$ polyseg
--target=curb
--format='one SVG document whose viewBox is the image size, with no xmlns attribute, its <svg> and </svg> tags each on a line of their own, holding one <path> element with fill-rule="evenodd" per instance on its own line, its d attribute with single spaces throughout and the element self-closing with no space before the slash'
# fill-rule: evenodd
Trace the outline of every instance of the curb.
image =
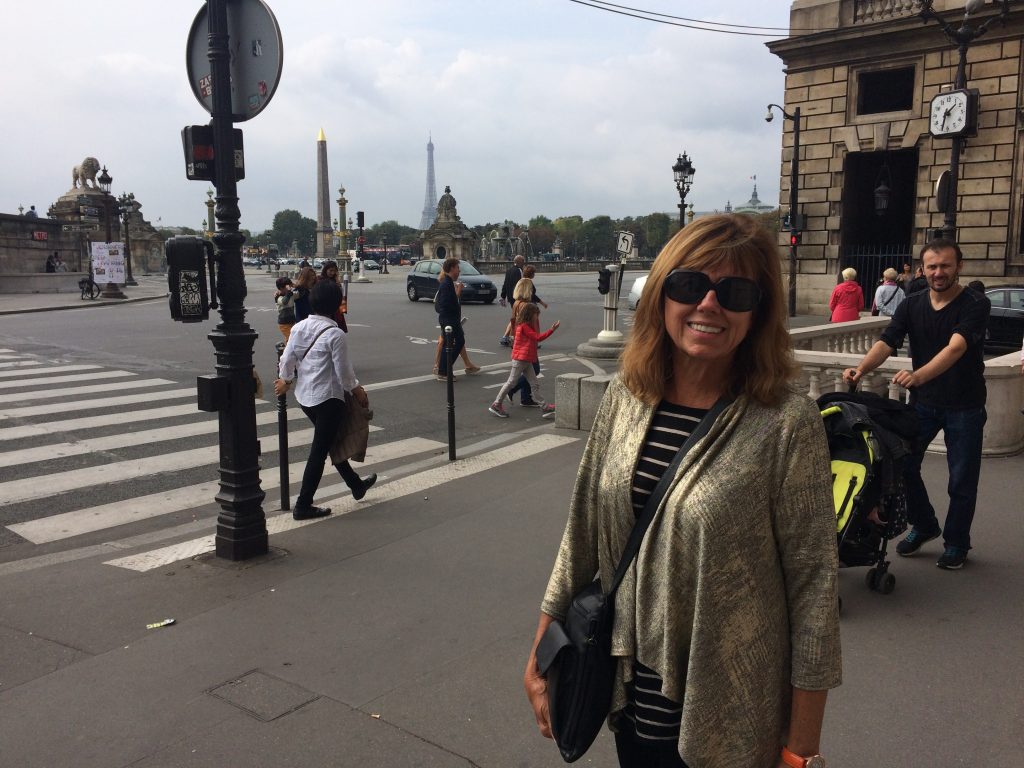
<svg viewBox="0 0 1024 768">
<path fill-rule="evenodd" d="M 80 300 L 81 304 L 67 304 L 55 306 L 31 307 L 20 309 L 0 309 L 0 315 L 7 315 L 33 313 L 98 307 L 103 306 L 118 305 L 163 299 L 167 299 L 168 294 L 156 296 L 133 297 L 115 300 Z"/>
</svg>

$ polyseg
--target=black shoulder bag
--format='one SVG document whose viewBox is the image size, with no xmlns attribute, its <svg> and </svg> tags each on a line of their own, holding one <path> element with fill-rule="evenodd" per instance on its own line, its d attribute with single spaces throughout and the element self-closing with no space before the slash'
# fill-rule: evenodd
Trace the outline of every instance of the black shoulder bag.
<svg viewBox="0 0 1024 768">
<path fill-rule="evenodd" d="M 537 646 L 536 655 L 538 670 L 546 677 L 551 732 L 565 762 L 573 762 L 583 756 L 595 739 L 609 713 L 617 661 L 611 656 L 611 639 L 614 616 L 614 596 L 626 572 L 637 555 L 643 538 L 684 457 L 692 445 L 707 434 L 718 415 L 732 402 L 723 397 L 712 407 L 683 444 L 660 479 L 635 524 L 622 554 L 607 594 L 603 592 L 599 577 L 573 597 L 564 621 L 552 620 Z"/>
</svg>

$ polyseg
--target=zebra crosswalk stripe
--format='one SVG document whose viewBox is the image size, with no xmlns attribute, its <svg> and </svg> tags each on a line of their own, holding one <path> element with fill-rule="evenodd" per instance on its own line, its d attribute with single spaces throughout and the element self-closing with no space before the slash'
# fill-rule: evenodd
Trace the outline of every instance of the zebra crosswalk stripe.
<svg viewBox="0 0 1024 768">
<path fill-rule="evenodd" d="M 28 437 L 44 437 L 57 433 L 67 433 L 75 431 L 110 426 L 113 417 L 104 415 L 81 417 L 74 419 L 60 419 L 55 421 L 0 428 L 0 442 Z M 172 406 L 134 411 L 128 411 L 117 414 L 116 423 L 121 425 L 201 413 L 194 402 L 183 405 Z M 48 408 L 46 416 L 52 411 Z"/>
<path fill-rule="evenodd" d="M 274 516 L 267 519 L 268 532 L 273 534 L 335 519 L 356 510 L 370 508 L 456 480 L 486 471 L 505 464 L 575 442 L 579 439 L 550 433 L 522 440 L 502 448 L 424 471 L 377 486 L 360 503 L 349 497 L 337 498 L 332 504 L 333 516 L 295 522 L 290 513 Z M 215 534 L 198 538 L 149 551 L 109 560 L 103 564 L 143 572 L 211 551 L 215 548 Z"/>
<path fill-rule="evenodd" d="M 131 377 L 138 375 L 127 371 L 114 370 L 110 371 L 102 371 L 84 374 L 73 374 L 51 377 L 46 377 L 22 379 L 15 381 L 0 381 L 0 390 L 31 387 L 44 385 L 61 384 L 82 381 L 91 381 L 99 379 L 107 379 Z M 38 371 L 34 370 L 30 372 L 34 374 Z M 19 395 L 10 395 L 16 397 Z"/>
<path fill-rule="evenodd" d="M 16 395 L 19 401 L 29 401 L 108 392 L 118 392 L 131 389 L 141 389 L 176 384 L 173 380 L 155 378 L 130 381 L 74 387 L 51 389 L 44 389 L 32 392 L 20 393 Z"/>
<path fill-rule="evenodd" d="M 47 543 L 202 506 L 212 504 L 219 487 L 217 479 L 207 482 L 59 514 L 7 526 L 9 530 L 35 544 Z M 368 447 L 365 463 L 371 465 L 430 451 L 443 450 L 446 444 L 424 438 L 414 437 Z M 280 475 L 277 466 L 261 473 L 261 486 L 264 491 L 280 488 Z M 300 481 L 305 465 L 305 460 L 289 464 L 290 484 Z M 265 509 L 276 506 L 268 494 L 268 500 L 264 502 Z M 325 485 L 321 491 L 329 493 L 329 487 Z M 371 425 L 371 431 L 380 429 Z"/>
<path fill-rule="evenodd" d="M 196 387 L 192 387 L 170 390 L 166 390 L 137 394 L 76 401 L 61 402 L 15 408 L 0 409 L 0 419 L 8 419 L 32 417 L 62 413 L 100 409 L 116 406 L 129 405 L 140 403 L 153 403 L 176 399 L 196 398 Z M 111 420 L 108 415 L 107 424 Z"/>
</svg>

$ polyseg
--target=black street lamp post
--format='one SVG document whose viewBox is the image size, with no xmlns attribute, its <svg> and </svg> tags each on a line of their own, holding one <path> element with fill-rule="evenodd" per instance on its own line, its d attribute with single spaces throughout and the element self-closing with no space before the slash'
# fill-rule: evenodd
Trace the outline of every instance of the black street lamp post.
<svg viewBox="0 0 1024 768">
<path fill-rule="evenodd" d="M 260 485 L 259 441 L 257 432 L 253 367 L 253 348 L 257 335 L 246 322 L 244 301 L 247 291 L 242 267 L 241 248 L 245 239 L 239 230 L 240 213 L 238 202 L 233 146 L 232 95 L 227 0 L 207 0 L 209 24 L 209 56 L 212 86 L 212 125 L 215 149 L 216 225 L 211 221 L 219 268 L 217 288 L 221 321 L 208 336 L 215 348 L 217 379 L 226 396 L 219 409 L 220 489 L 215 498 L 222 510 L 217 518 L 215 549 L 217 556 L 235 561 L 247 559 L 268 553 L 268 533 L 262 505 L 265 495 Z"/>
<path fill-rule="evenodd" d="M 769 104 L 765 117 L 766 122 L 771 122 L 774 116 L 771 108 L 778 109 L 784 118 L 792 121 L 794 128 L 794 138 L 792 151 L 791 168 L 789 213 L 790 241 L 788 295 L 788 311 L 790 317 L 794 317 L 796 313 L 797 273 L 798 246 L 801 238 L 801 224 L 798 212 L 798 189 L 800 145 L 800 130 L 801 110 L 799 106 L 795 107 L 792 114 L 787 113 L 782 107 L 776 104 Z"/>
<path fill-rule="evenodd" d="M 678 156 L 676 163 L 672 167 L 675 183 L 680 196 L 679 211 L 679 226 L 681 230 L 685 225 L 685 199 L 691 187 L 695 173 L 695 168 L 687 154 L 684 152 Z"/>
<path fill-rule="evenodd" d="M 109 245 L 112 241 L 111 209 L 115 201 L 110 192 L 112 179 L 104 165 L 97 179 L 101 189 L 104 212 L 105 226 L 105 242 Z M 99 297 L 106 299 L 123 299 L 127 297 L 113 281 L 109 280 L 110 275 L 108 271 L 108 279 Z"/>
<path fill-rule="evenodd" d="M 132 269 L 132 256 L 131 252 L 129 227 L 131 214 L 136 210 L 136 203 L 134 193 L 123 193 L 118 199 L 119 211 L 124 230 L 123 234 L 125 243 L 126 286 L 137 286 L 138 284 L 134 279 Z"/>
<path fill-rule="evenodd" d="M 383 261 L 381 267 L 381 272 L 384 274 L 388 274 L 388 260 L 387 243 L 387 239 L 386 235 L 382 233 L 381 236 L 381 242 L 383 250 Z"/>
<path fill-rule="evenodd" d="M 988 18 L 977 26 L 968 26 L 967 20 L 971 14 L 980 10 L 984 5 L 984 0 L 967 0 L 964 6 L 964 20 L 959 29 L 955 29 L 932 9 L 933 0 L 925 0 L 922 9 L 918 14 L 924 22 L 935 21 L 958 50 L 959 57 L 955 79 L 954 89 L 961 90 L 966 88 L 966 62 L 968 49 L 971 43 L 986 32 L 990 25 L 997 20 L 1004 24 L 1009 14 L 1009 0 L 1000 0 L 1001 9 L 999 13 Z M 967 138 L 958 136 L 952 139 L 949 180 L 946 191 L 946 199 L 938 202 L 943 205 L 944 217 L 942 237 L 952 240 L 956 240 L 957 204 L 960 157 Z"/>
</svg>

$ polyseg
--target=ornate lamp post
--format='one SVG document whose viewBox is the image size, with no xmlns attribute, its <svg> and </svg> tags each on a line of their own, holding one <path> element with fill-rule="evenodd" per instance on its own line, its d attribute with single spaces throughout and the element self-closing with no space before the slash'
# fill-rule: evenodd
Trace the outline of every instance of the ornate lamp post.
<svg viewBox="0 0 1024 768">
<path fill-rule="evenodd" d="M 968 19 L 971 14 L 980 11 L 985 5 L 984 0 L 966 0 L 964 7 L 964 20 L 959 29 L 955 29 L 933 10 L 933 0 L 925 0 L 919 15 L 924 22 L 935 21 L 958 50 L 959 56 L 954 85 L 954 90 L 964 90 L 966 86 L 966 61 L 968 49 L 971 43 L 986 32 L 990 25 L 997 20 L 1004 24 L 1009 14 L 1009 0 L 1001 0 L 999 13 L 988 18 L 977 26 L 968 26 Z M 944 213 L 942 236 L 955 241 L 956 232 L 958 184 L 960 157 L 967 138 L 963 136 L 952 137 L 952 143 L 949 176 L 945 200 L 938 201 Z M 973 105 L 976 110 L 976 100 Z"/>
<path fill-rule="evenodd" d="M 685 151 L 679 155 L 676 162 L 672 167 L 675 182 L 680 198 L 680 202 L 678 205 L 680 211 L 679 220 L 679 226 L 681 230 L 685 225 L 685 198 L 691 187 L 695 173 L 695 168 Z"/>
<path fill-rule="evenodd" d="M 123 193 L 118 199 L 119 212 L 124 230 L 123 232 L 125 243 L 126 286 L 137 286 L 138 284 L 134 279 L 132 269 L 132 258 L 130 244 L 130 236 L 129 229 L 130 217 L 137 209 L 137 203 L 133 193 Z"/>
<path fill-rule="evenodd" d="M 112 240 L 111 208 L 114 200 L 110 193 L 112 178 L 104 165 L 97 180 L 101 190 L 104 210 L 105 226 L 105 243 L 110 244 Z M 99 297 L 107 299 L 122 299 L 127 298 L 117 285 L 108 279 Z"/>
<path fill-rule="evenodd" d="M 383 250 L 383 259 L 381 267 L 381 273 L 385 274 L 389 273 L 388 267 L 387 244 L 387 239 L 386 235 L 382 233 L 380 238 Z"/>
<path fill-rule="evenodd" d="M 791 165 L 790 196 L 789 212 L 790 234 L 789 279 L 788 290 L 788 309 L 790 317 L 794 317 L 796 313 L 797 267 L 798 246 L 801 238 L 800 219 L 798 212 L 798 193 L 800 138 L 800 119 L 801 111 L 799 106 L 795 107 L 792 116 L 777 104 L 769 104 L 765 117 L 766 122 L 771 122 L 774 116 L 772 109 L 778 109 L 785 119 L 792 120 L 794 127 L 794 138 Z"/>
</svg>

